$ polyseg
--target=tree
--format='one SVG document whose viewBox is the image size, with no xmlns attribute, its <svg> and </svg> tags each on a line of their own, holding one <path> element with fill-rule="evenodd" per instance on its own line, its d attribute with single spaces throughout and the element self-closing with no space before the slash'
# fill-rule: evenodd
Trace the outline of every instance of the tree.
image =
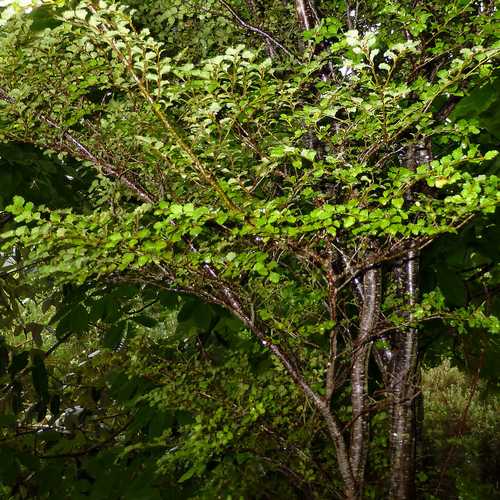
<svg viewBox="0 0 500 500">
<path fill-rule="evenodd" d="M 242 44 L 215 55 L 220 46 L 211 37 L 199 55 L 191 39 L 186 51 L 177 52 L 177 37 L 160 42 L 147 29 L 137 30 L 128 8 L 119 3 L 83 2 L 74 7 L 44 7 L 50 26 L 30 24 L 24 16 L 10 19 L 0 39 L 2 139 L 31 144 L 63 160 L 74 157 L 99 174 L 93 190 L 94 210 L 48 210 L 16 197 L 8 209 L 19 226 L 4 234 L 4 252 L 22 244 L 38 277 L 80 285 L 99 280 L 136 283 L 193 296 L 230 312 L 281 364 L 283 370 L 320 416 L 333 444 L 345 498 L 362 498 L 373 414 L 387 412 L 391 456 L 389 494 L 393 499 L 413 497 L 419 393 L 419 332 L 429 320 L 499 332 L 498 320 L 481 302 L 452 308 L 438 288 L 422 297 L 419 292 L 419 253 L 445 234 L 456 234 L 476 217 L 494 213 L 498 199 L 497 152 L 483 145 L 478 120 L 458 113 L 462 97 L 498 82 L 493 63 L 499 51 L 493 27 L 493 2 L 371 2 L 356 9 L 295 0 L 298 24 L 292 36 L 286 33 L 291 10 L 274 1 L 260 14 L 258 2 L 218 2 L 228 21 L 221 25 L 230 43 L 245 31 L 264 48 L 251 51 Z M 183 6 L 181 16 L 199 22 L 194 7 Z M 178 12 L 171 1 L 169 24 Z M 350 413 L 338 409 L 349 400 Z M 136 24 L 149 24 L 143 15 Z M 260 27 L 265 17 L 271 25 Z"/>
</svg>

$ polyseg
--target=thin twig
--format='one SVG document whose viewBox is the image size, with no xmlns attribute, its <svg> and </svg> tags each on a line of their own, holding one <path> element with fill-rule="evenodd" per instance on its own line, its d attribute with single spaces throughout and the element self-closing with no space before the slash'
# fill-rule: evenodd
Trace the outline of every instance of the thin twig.
<svg viewBox="0 0 500 500">
<path fill-rule="evenodd" d="M 229 3 L 224 0 L 219 0 L 219 3 L 227 10 L 240 26 L 249 31 L 253 32 L 257 34 L 283 51 L 289 56 L 293 58 L 296 62 L 298 60 L 296 55 L 287 48 L 274 37 L 264 30 L 256 26 L 250 24 L 243 19 L 238 14 Z"/>
<path fill-rule="evenodd" d="M 53 129 L 61 131 L 62 137 L 66 142 L 67 146 L 70 151 L 76 152 L 76 156 L 83 160 L 87 160 L 91 162 L 102 169 L 103 173 L 111 177 L 117 178 L 119 181 L 137 194 L 139 198 L 148 203 L 152 203 L 155 201 L 153 196 L 140 186 L 133 180 L 116 170 L 114 166 L 98 158 L 81 142 L 77 139 L 69 132 L 63 129 L 52 119 L 42 114 L 38 114 L 38 118 Z M 16 104 L 16 101 L 4 90 L 0 87 L 0 100 L 6 101 L 10 104 Z"/>
</svg>

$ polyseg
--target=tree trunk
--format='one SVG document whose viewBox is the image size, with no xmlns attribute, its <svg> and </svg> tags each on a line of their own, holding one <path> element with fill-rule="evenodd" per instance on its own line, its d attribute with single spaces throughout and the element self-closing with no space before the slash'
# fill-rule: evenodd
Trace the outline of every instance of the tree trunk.
<svg viewBox="0 0 500 500">
<path fill-rule="evenodd" d="M 348 446 L 328 403 L 324 403 L 308 387 L 305 392 L 322 414 L 335 447 L 339 469 L 344 485 L 344 496 L 350 500 L 362 499 L 369 438 L 368 377 L 368 365 L 372 350 L 373 337 L 380 317 L 381 287 L 382 276 L 380 268 L 373 267 L 364 271 L 360 307 L 359 333 L 353 346 L 353 359 L 351 367 L 352 397 L 352 421 Z M 417 330 L 411 327 L 397 332 L 390 349 L 378 348 L 372 353 L 381 369 L 391 401 L 390 410 L 390 498 L 397 500 L 414 498 L 417 414 L 416 404 L 418 372 L 417 357 Z M 405 313 L 410 324 L 412 320 L 411 307 L 415 306 L 418 299 L 418 252 L 410 241 L 406 255 L 400 262 L 395 276 L 400 293 L 410 307 L 410 312 Z M 319 23 L 320 17 L 314 0 L 294 0 L 299 26 L 304 30 L 310 30 Z M 427 148 L 420 145 L 408 147 L 408 164 L 410 169 L 415 169 L 418 164 L 426 161 Z M 324 80 L 330 79 L 333 73 L 330 63 L 320 71 L 319 77 Z M 255 17 L 256 9 L 253 0 L 247 0 L 248 9 Z M 311 134 L 310 149 L 318 149 Z M 411 194 L 406 199 L 407 203 L 412 203 Z M 319 45 L 318 50 L 326 47 Z M 276 54 L 267 52 L 272 57 Z"/>
<path fill-rule="evenodd" d="M 418 432 L 417 426 L 422 425 L 417 413 L 417 404 L 421 404 L 418 386 L 419 379 L 417 330 L 412 326 L 413 320 L 413 310 L 418 300 L 419 252 L 415 248 L 414 244 L 410 240 L 405 257 L 398 263 L 395 273 L 395 277 L 400 294 L 407 308 L 403 315 L 410 326 L 402 329 L 396 333 L 394 355 L 390 368 L 389 383 L 389 391 L 391 399 L 390 448 L 390 459 L 391 463 L 389 497 L 394 500 L 405 500 L 415 498 L 415 485 L 416 439 Z M 429 148 L 422 144 L 408 147 L 408 168 L 414 171 L 417 165 L 427 163 L 431 160 Z M 406 203 L 413 203 L 411 192 L 406 197 Z"/>
<path fill-rule="evenodd" d="M 314 0 L 295 0 L 295 5 L 299 22 L 303 30 L 307 30 L 311 29 L 319 23 L 319 17 L 316 8 Z"/>
<path fill-rule="evenodd" d="M 417 393 L 416 383 L 417 379 L 417 330 L 411 327 L 398 332 L 399 340 L 390 380 L 391 406 L 390 449 L 391 460 L 390 481 L 390 498 L 396 500 L 405 500 L 414 498 L 415 460 L 415 397 Z M 418 252 L 410 249 L 403 264 L 405 271 L 404 276 L 407 299 L 410 307 L 414 305 L 417 297 L 416 281 L 418 270 Z"/>
<path fill-rule="evenodd" d="M 295 0 L 295 7 L 299 23 L 303 30 L 310 30 L 319 24 L 321 18 L 316 7 L 314 0 Z M 332 78 L 334 74 L 334 69 L 333 65 L 329 60 L 321 70 L 319 75 L 322 80 L 326 81 Z M 326 49 L 329 44 L 326 42 L 321 42 L 316 48 L 316 52 L 320 52 Z"/>
<path fill-rule="evenodd" d="M 359 333 L 353 346 L 353 359 L 351 369 L 352 392 L 351 396 L 352 412 L 352 420 L 349 447 L 345 446 L 343 437 L 335 435 L 329 421 L 332 417 L 330 407 L 326 408 L 325 418 L 335 445 L 337 458 L 344 482 L 344 495 L 350 499 L 361 499 L 363 495 L 365 470 L 368 449 L 369 431 L 369 414 L 367 410 L 368 398 L 368 366 L 372 343 L 371 336 L 379 318 L 381 287 L 381 274 L 380 269 L 373 267 L 364 272 L 362 288 L 362 302 L 360 308 Z M 320 17 L 314 0 L 295 0 L 295 6 L 299 24 L 303 30 L 310 30 L 320 23 Z M 326 81 L 333 76 L 333 66 L 329 62 L 321 71 L 319 75 L 321 79 Z M 321 146 L 311 131 L 307 136 L 309 140 L 308 147 L 317 150 L 320 154 Z M 326 47 L 322 44 L 317 47 L 318 52 Z"/>
<path fill-rule="evenodd" d="M 353 361 L 351 372 L 352 390 L 351 400 L 352 406 L 352 417 L 353 421 L 351 430 L 350 451 L 350 459 L 352 471 L 361 497 L 364 487 L 364 479 L 369 437 L 369 430 L 368 393 L 368 365 L 372 343 L 372 334 L 377 324 L 379 317 L 381 286 L 381 270 L 373 266 L 365 272 L 363 280 L 363 301 L 360 316 L 360 329 L 356 344 L 354 348 Z"/>
</svg>

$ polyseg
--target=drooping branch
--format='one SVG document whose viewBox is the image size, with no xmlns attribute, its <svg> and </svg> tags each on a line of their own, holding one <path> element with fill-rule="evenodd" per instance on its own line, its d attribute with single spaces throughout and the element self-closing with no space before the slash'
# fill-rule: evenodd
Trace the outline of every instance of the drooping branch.
<svg viewBox="0 0 500 500">
<path fill-rule="evenodd" d="M 267 53 L 270 58 L 273 59 L 276 57 L 277 53 L 275 46 L 270 40 L 266 38 L 265 40 Z M 246 0 L 246 3 L 248 8 L 250 12 L 254 17 L 255 18 L 259 19 L 257 7 L 255 3 L 255 0 Z"/>
<path fill-rule="evenodd" d="M 214 280 L 220 284 L 219 288 L 226 301 L 222 301 L 256 336 L 260 343 L 276 355 L 294 381 L 309 399 L 317 406 L 324 406 L 323 400 L 310 388 L 292 361 L 290 356 L 279 346 L 268 340 L 263 332 L 256 326 L 253 318 L 245 312 L 239 300 L 227 285 L 221 284 L 216 270 L 209 263 L 202 266 L 209 279 Z M 102 161 L 83 144 L 67 131 L 62 131 L 57 123 L 43 115 L 39 115 L 40 119 L 51 127 L 62 132 L 62 136 L 71 146 L 75 150 L 77 157 L 90 161 L 97 167 L 103 168 L 106 173 L 120 181 L 134 191 L 139 198 L 149 203 L 156 201 L 142 186 L 132 183 L 125 177 L 120 174 L 115 167 Z M 15 104 L 15 100 L 9 96 L 7 92 L 0 88 L 0 98 L 10 104 Z M 198 251 L 192 242 L 187 240 L 188 246 L 192 252 Z M 197 294 L 193 289 L 192 293 Z"/>
<path fill-rule="evenodd" d="M 71 152 L 79 159 L 89 161 L 99 169 L 107 176 L 116 179 L 132 191 L 142 200 L 148 203 L 153 203 L 156 201 L 153 195 L 149 192 L 128 174 L 121 172 L 113 165 L 97 157 L 83 142 L 79 140 L 69 131 L 64 129 L 49 117 L 43 114 L 38 114 L 38 119 L 53 129 L 59 131 L 66 146 L 65 151 Z M 0 88 L 0 99 L 14 106 L 16 102 L 4 89 Z"/>
<path fill-rule="evenodd" d="M 242 321 L 245 325 L 255 336 L 263 347 L 271 351 L 281 363 L 292 380 L 323 417 L 330 436 L 335 446 L 340 472 L 345 485 L 345 490 L 350 499 L 358 498 L 356 483 L 349 459 L 349 453 L 339 424 L 330 409 L 330 402 L 325 400 L 311 388 L 294 362 L 292 356 L 281 346 L 275 343 L 266 336 L 265 331 L 248 312 L 246 312 L 239 299 L 227 285 L 217 287 L 222 291 L 226 307 Z M 217 272 L 206 264 L 206 271 L 216 280 L 218 279 Z"/>
<path fill-rule="evenodd" d="M 266 31 L 245 21 L 234 9 L 227 1 L 223 0 L 219 0 L 219 2 L 230 14 L 235 21 L 243 28 L 248 31 L 255 33 L 264 39 L 266 43 L 270 43 L 284 52 L 290 57 L 297 61 L 297 58 L 290 49 L 286 47 L 273 36 Z"/>
</svg>

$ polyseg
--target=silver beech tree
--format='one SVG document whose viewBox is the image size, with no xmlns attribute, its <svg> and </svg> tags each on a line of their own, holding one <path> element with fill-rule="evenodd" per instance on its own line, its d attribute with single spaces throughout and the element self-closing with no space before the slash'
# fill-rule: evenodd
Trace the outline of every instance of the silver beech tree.
<svg viewBox="0 0 500 500">
<path fill-rule="evenodd" d="M 385 411 L 390 454 L 388 496 L 394 499 L 413 498 L 419 416 L 419 333 L 430 319 L 497 332 L 500 324 L 481 304 L 450 310 L 438 289 L 423 296 L 419 292 L 419 254 L 441 235 L 456 233 L 478 215 L 494 213 L 498 200 L 498 179 L 492 166 L 497 152 L 481 147 L 477 120 L 455 114 L 462 97 L 497 78 L 494 65 L 500 50 L 493 27 L 496 10 L 492 2 L 470 1 L 418 2 L 404 0 L 335 5 L 309 0 L 264 5 L 258 2 L 207 2 L 225 18 L 223 27 L 242 43 L 224 48 L 211 39 L 215 51 L 201 58 L 176 43 L 176 36 L 139 27 L 127 5 L 100 0 L 65 6 L 46 2 L 52 24 L 41 28 L 25 14 L 9 18 L 0 36 L 1 140 L 28 143 L 62 159 L 73 157 L 99 174 L 93 188 L 95 209 L 85 212 L 46 209 L 16 197 L 9 208 L 19 226 L 2 236 L 4 251 L 22 244 L 37 276 L 49 276 L 59 283 L 81 283 L 98 278 L 142 283 L 192 295 L 230 311 L 273 356 L 320 417 L 333 445 L 345 498 L 356 499 L 363 497 L 372 416 Z M 183 7 L 197 23 L 195 3 Z M 339 407 L 349 400 L 349 413 Z"/>
</svg>

